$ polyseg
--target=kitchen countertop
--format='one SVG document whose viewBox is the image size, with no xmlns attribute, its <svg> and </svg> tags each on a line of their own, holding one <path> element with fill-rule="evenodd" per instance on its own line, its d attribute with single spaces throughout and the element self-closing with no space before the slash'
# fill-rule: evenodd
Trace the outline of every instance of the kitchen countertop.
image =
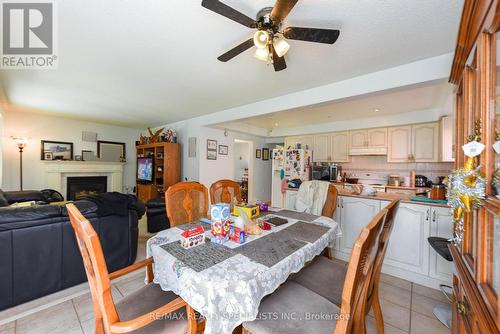
<svg viewBox="0 0 500 334">
<path fill-rule="evenodd" d="M 368 199 L 383 200 L 390 201 L 395 200 L 399 200 L 404 203 L 418 204 L 421 205 L 429 206 L 449 207 L 445 204 L 434 203 L 430 202 L 422 202 L 414 201 L 410 200 L 410 196 L 406 194 L 392 193 L 379 192 L 375 193 L 376 194 L 372 196 L 366 195 L 360 195 L 350 192 L 343 190 L 338 191 L 338 195 L 343 196 L 356 197 Z"/>
<path fill-rule="evenodd" d="M 343 190 L 338 190 L 338 195 L 343 196 L 356 197 L 368 199 L 381 200 L 391 201 L 394 200 L 399 200 L 404 203 L 408 203 L 429 206 L 448 207 L 448 205 L 444 204 L 428 202 L 422 202 L 414 201 L 410 200 L 410 195 L 406 194 L 394 193 L 380 192 L 376 192 L 375 195 L 369 196 L 371 195 L 360 195 L 341 189 Z M 298 188 L 288 188 L 285 190 L 294 191 L 298 191 Z"/>
</svg>

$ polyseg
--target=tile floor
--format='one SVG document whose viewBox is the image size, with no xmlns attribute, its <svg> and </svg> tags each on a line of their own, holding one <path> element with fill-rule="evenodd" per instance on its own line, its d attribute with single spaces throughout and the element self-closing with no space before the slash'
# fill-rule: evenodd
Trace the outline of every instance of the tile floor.
<svg viewBox="0 0 500 334">
<path fill-rule="evenodd" d="M 382 307 L 385 324 L 385 333 L 390 334 L 400 334 L 404 333 L 417 334 L 434 334 L 449 333 L 450 331 L 433 317 L 432 310 L 437 304 L 448 302 L 440 292 L 397 278 L 388 275 L 382 274 L 380 289 Z M 94 332 L 93 312 L 90 293 L 86 292 L 74 298 L 66 300 L 52 306 L 0 326 L 0 334 L 43 334 L 47 333 L 56 334 L 89 334 Z M 127 276 L 113 284 L 113 297 L 118 300 L 143 286 L 144 271 L 138 271 Z M 375 320 L 370 313 L 367 321 L 368 333 L 376 333 Z M 138 256 L 143 259 L 146 252 L 142 251 Z M 140 249 L 144 249 L 144 239 L 142 239 Z"/>
</svg>

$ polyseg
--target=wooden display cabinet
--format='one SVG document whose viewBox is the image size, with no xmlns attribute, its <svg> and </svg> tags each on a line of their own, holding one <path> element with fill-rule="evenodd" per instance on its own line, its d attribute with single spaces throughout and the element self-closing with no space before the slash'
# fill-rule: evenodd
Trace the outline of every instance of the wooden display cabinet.
<svg viewBox="0 0 500 334">
<path fill-rule="evenodd" d="M 137 157 L 154 157 L 154 175 L 152 183 L 141 183 L 137 182 L 137 196 L 141 201 L 146 202 L 151 199 L 162 197 L 165 191 L 173 184 L 180 182 L 180 145 L 176 143 L 159 142 L 161 143 L 157 143 L 140 145 L 136 145 Z"/>
<path fill-rule="evenodd" d="M 500 167 L 500 157 L 493 148 L 500 118 L 500 82 L 496 75 L 500 72 L 500 56 L 496 53 L 500 27 L 500 0 L 465 0 L 450 78 L 450 82 L 456 85 L 455 168 L 463 167 L 466 158 L 461 148 L 467 141 L 468 136 L 472 134 L 477 121 L 481 121 L 481 141 L 486 147 L 478 159 L 481 173 L 485 176 L 487 184 L 485 200 L 471 212 L 464 214 L 464 229 L 463 240 L 460 245 L 449 245 L 456 269 L 456 274 L 453 280 L 453 313 L 452 333 L 500 333 L 500 201 L 495 195 L 491 184 L 495 169 Z"/>
</svg>

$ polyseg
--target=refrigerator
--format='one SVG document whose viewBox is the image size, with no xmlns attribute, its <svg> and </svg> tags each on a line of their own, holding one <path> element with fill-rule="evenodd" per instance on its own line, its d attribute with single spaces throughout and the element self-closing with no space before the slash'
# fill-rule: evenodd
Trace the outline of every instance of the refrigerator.
<svg viewBox="0 0 500 334">
<path fill-rule="evenodd" d="M 284 174 L 284 179 L 286 180 L 299 179 L 303 181 L 307 181 L 311 179 L 312 157 L 312 150 L 302 149 L 274 149 L 272 152 L 272 192 L 271 205 L 274 207 L 284 207 L 284 195 L 282 192 L 282 182 L 281 175 Z"/>
</svg>

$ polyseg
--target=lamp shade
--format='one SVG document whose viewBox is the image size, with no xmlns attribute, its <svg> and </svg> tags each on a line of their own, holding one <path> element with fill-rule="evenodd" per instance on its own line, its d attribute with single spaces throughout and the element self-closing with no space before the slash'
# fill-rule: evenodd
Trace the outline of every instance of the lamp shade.
<svg viewBox="0 0 500 334">
<path fill-rule="evenodd" d="M 288 51 L 290 47 L 290 44 L 286 42 L 284 38 L 282 37 L 278 37 L 274 39 L 273 44 L 275 50 L 277 55 L 280 57 L 283 57 Z"/>
<path fill-rule="evenodd" d="M 263 61 L 267 61 L 266 62 L 269 60 L 269 56 L 270 54 L 268 49 L 266 48 L 257 48 L 254 55 L 257 58 Z"/>
<path fill-rule="evenodd" d="M 28 140 L 28 138 L 24 137 L 13 137 L 11 138 L 15 141 L 18 148 L 22 148 L 26 147 Z"/>
<path fill-rule="evenodd" d="M 253 40 L 256 47 L 262 49 L 267 48 L 267 47 L 269 43 L 270 37 L 269 33 L 263 30 L 258 30 L 254 35 Z"/>
</svg>

